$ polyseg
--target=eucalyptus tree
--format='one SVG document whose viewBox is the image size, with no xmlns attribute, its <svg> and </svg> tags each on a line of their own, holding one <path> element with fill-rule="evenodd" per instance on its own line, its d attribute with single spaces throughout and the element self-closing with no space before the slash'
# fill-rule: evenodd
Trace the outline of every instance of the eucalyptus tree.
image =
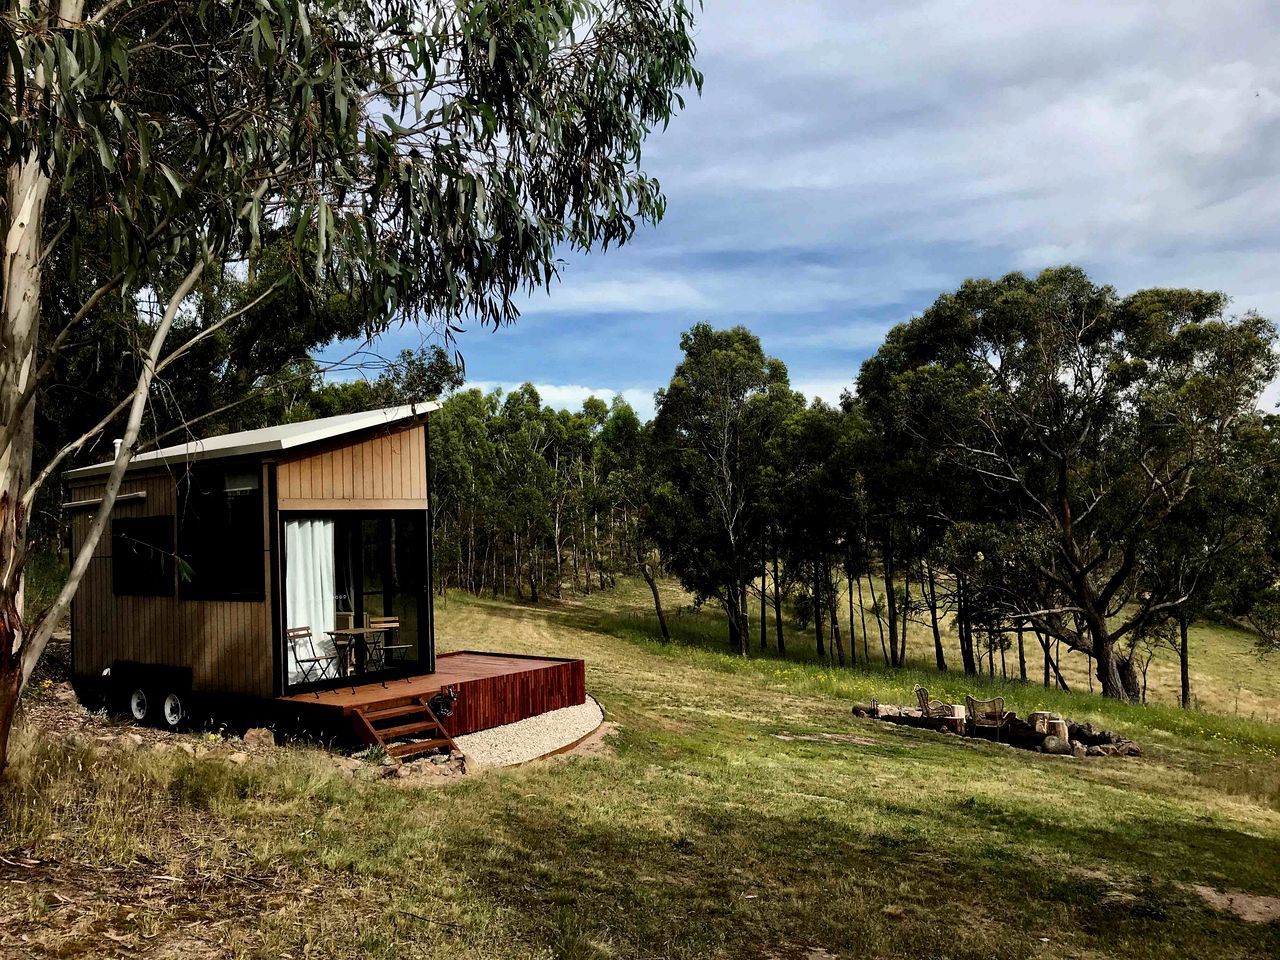
<svg viewBox="0 0 1280 960">
<path fill-rule="evenodd" d="M 621 396 L 615 396 L 596 443 L 596 457 L 602 478 L 602 494 L 618 517 L 613 529 L 620 542 L 619 554 L 624 565 L 640 574 L 650 590 L 662 639 L 669 642 L 671 637 L 658 584 L 662 560 L 658 542 L 673 542 L 679 535 L 680 514 L 669 511 L 667 506 L 678 501 L 668 484 L 665 488 L 660 467 L 662 453 L 655 441 L 652 421 L 643 425 L 631 406 Z"/>
<path fill-rule="evenodd" d="M 1261 628 L 1277 578 L 1277 566 L 1273 549 L 1280 500 L 1275 480 L 1280 464 L 1280 445 L 1271 426 L 1272 420 L 1258 413 L 1242 417 L 1222 437 L 1222 455 L 1203 465 L 1201 480 L 1188 492 L 1153 539 L 1145 576 L 1149 582 L 1147 589 L 1158 589 L 1160 584 L 1174 584 L 1182 600 L 1168 616 L 1138 637 L 1143 644 L 1163 640 L 1178 657 L 1180 668 L 1180 703 L 1183 708 L 1191 707 L 1189 628 L 1199 618 L 1254 619 L 1262 639 L 1268 632 Z"/>
<path fill-rule="evenodd" d="M 741 326 L 722 331 L 700 322 L 680 337 L 683 355 L 668 386 L 657 393 L 653 436 L 662 480 L 654 494 L 663 519 L 652 526 L 670 568 L 699 600 L 717 599 L 727 614 L 731 646 L 745 654 L 748 640 L 747 586 L 758 570 L 763 466 L 770 436 L 780 427 L 780 414 L 797 401 L 782 362 L 766 356 L 757 337 Z"/>
<path fill-rule="evenodd" d="M 799 406 L 782 423 L 773 455 L 779 475 L 778 491 L 772 503 L 772 518 L 781 531 L 783 565 L 795 576 L 803 570 L 808 590 L 807 612 L 812 616 L 818 654 L 826 654 L 828 640 L 838 665 L 846 665 L 846 653 L 839 625 L 840 571 L 850 556 L 860 554 L 863 517 L 862 481 L 857 454 L 862 439 L 860 418 L 856 413 L 832 407 L 817 399 L 807 407 Z M 854 625 L 850 618 L 849 635 L 852 644 Z"/>
<path fill-rule="evenodd" d="M 74 593 L 134 451 L 153 384 L 195 340 L 166 348 L 184 304 L 210 269 L 252 262 L 266 241 L 286 240 L 291 271 L 301 285 L 335 284 L 348 296 L 366 334 L 381 331 L 396 316 L 447 323 L 467 313 L 490 325 L 514 320 L 516 293 L 555 280 L 560 250 L 623 243 L 641 220 L 657 220 L 665 207 L 659 187 L 639 166 L 642 140 L 679 106 L 682 89 L 701 84 L 693 64 L 692 11 L 680 0 L 577 0 L 557 4 L 390 0 L 103 0 L 7 1 L 0 10 L 3 83 L 0 87 L 0 144 L 6 175 L 0 217 L 4 230 L 4 284 L 0 336 L 0 710 L 0 741 L 6 740 L 17 693 Z M 137 305 L 144 324 L 137 377 L 110 412 L 32 474 L 34 402 L 59 354 L 78 348 L 84 320 L 108 297 Z M 65 460 L 120 415 L 122 443 L 88 539 L 55 603 L 38 624 L 25 624 L 22 603 L 28 511 L 39 489 Z M 92 218 L 110 242 L 111 264 L 95 288 L 51 323 L 40 304 L 46 263 L 68 247 L 73 264 L 79 224 Z M 236 321 L 248 303 L 206 327 L 206 336 Z"/>
<path fill-rule="evenodd" d="M 886 375 L 889 380 L 931 384 L 912 429 L 934 446 L 943 462 L 966 470 L 1015 513 L 1042 584 L 1043 606 L 1020 613 L 1023 621 L 1093 658 L 1104 695 L 1134 699 L 1141 692 L 1125 640 L 1188 602 L 1185 583 L 1154 575 L 1154 546 L 1182 507 L 1230 457 L 1232 437 L 1251 414 L 1260 391 L 1276 372 L 1273 327 L 1254 313 L 1228 318 L 1223 295 L 1190 290 L 1148 290 L 1121 299 L 1111 287 L 1095 286 L 1081 270 L 1065 266 L 1030 278 L 1014 273 L 996 281 L 970 280 L 890 336 L 898 355 Z M 1217 546 L 1196 555 L 1194 562 L 1201 571 L 1221 553 Z"/>
</svg>

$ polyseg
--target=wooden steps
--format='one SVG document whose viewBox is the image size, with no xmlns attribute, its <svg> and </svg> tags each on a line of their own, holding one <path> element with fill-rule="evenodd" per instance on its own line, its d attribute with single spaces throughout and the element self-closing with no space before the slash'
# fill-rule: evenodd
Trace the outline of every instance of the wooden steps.
<svg viewBox="0 0 1280 960">
<path fill-rule="evenodd" d="M 414 697 L 411 702 L 385 706 L 376 703 L 357 707 L 354 712 L 356 730 L 362 740 L 370 746 L 381 746 L 389 756 L 401 761 L 438 750 L 452 751 L 457 748 L 455 742 L 431 709 L 425 697 Z"/>
</svg>

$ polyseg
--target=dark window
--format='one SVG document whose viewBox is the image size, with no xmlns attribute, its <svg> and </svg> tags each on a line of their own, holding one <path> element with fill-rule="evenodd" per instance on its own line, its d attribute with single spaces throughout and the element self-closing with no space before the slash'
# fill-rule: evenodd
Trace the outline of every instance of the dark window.
<svg viewBox="0 0 1280 960">
<path fill-rule="evenodd" d="M 120 518 L 112 520 L 112 574 L 113 592 L 117 595 L 172 596 L 174 592 L 173 560 L 174 546 L 174 519 L 172 515 L 142 518 Z"/>
<path fill-rule="evenodd" d="M 206 599 L 260 601 L 264 599 L 264 535 L 260 475 L 255 466 L 223 469 L 201 469 L 190 472 L 180 482 L 179 551 L 184 563 L 181 593 L 184 599 Z"/>
</svg>

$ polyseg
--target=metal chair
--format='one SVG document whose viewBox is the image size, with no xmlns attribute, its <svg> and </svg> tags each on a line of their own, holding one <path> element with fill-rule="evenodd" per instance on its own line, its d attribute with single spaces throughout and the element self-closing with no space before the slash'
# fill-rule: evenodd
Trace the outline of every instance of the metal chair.
<svg viewBox="0 0 1280 960">
<path fill-rule="evenodd" d="M 338 659 L 336 654 L 324 654 L 317 651 L 310 626 L 287 628 L 286 635 L 293 656 L 293 660 L 303 673 L 303 682 L 325 679 L 329 672 L 330 667 L 334 665 Z"/>
<path fill-rule="evenodd" d="M 400 627 L 400 620 L 398 616 L 387 616 L 373 617 L 366 615 L 365 619 L 367 628 L 385 630 L 385 634 L 380 635 L 376 656 L 378 668 L 386 667 L 389 660 L 403 660 L 405 656 L 404 652 L 412 649 L 412 645 L 388 641 L 397 640 Z M 369 655 L 374 655 L 374 649 L 371 645 Z"/>
<path fill-rule="evenodd" d="M 949 717 L 953 715 L 953 708 L 951 704 L 936 700 L 930 700 L 927 688 L 916 684 L 914 690 L 922 718 L 936 718 Z"/>
<path fill-rule="evenodd" d="M 996 740 L 999 741 L 1001 732 L 1007 723 L 1011 715 L 1004 710 L 1004 697 L 997 697 L 990 700 L 979 700 L 967 695 L 965 699 L 967 725 L 972 733 L 980 729 L 989 729 L 994 731 Z"/>
</svg>

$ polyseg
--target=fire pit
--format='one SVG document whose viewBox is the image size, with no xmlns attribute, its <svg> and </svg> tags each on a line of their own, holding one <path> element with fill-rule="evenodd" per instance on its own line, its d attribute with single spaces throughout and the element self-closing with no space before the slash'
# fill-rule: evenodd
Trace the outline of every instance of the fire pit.
<svg viewBox="0 0 1280 960">
<path fill-rule="evenodd" d="M 1032 712 L 1025 720 L 1003 709 L 1003 698 L 981 702 L 968 697 L 965 704 L 948 704 L 927 700 L 927 691 L 917 690 L 921 705 L 914 707 L 880 703 L 876 700 L 853 705 L 853 716 L 953 734 L 968 738 L 992 740 L 1031 751 L 1079 758 L 1109 756 L 1140 756 L 1142 751 L 1136 743 L 1112 731 L 1100 729 L 1090 723 L 1078 724 L 1056 714 L 1045 711 Z"/>
</svg>

